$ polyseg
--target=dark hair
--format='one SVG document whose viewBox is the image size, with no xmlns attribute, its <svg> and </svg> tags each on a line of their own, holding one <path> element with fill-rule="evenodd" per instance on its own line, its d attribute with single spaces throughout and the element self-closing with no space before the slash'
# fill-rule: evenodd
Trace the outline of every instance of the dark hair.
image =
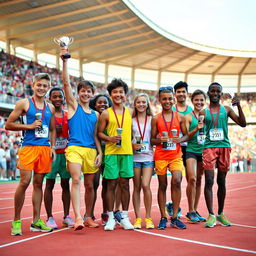
<svg viewBox="0 0 256 256">
<path fill-rule="evenodd" d="M 79 82 L 77 86 L 77 92 L 78 94 L 80 90 L 84 87 L 89 87 L 91 88 L 93 93 L 95 93 L 95 88 L 96 90 L 95 86 L 91 81 L 87 80 L 83 80 L 79 81 Z"/>
<path fill-rule="evenodd" d="M 49 99 L 51 96 L 52 92 L 57 91 L 63 92 L 62 93 L 64 97 L 64 91 L 59 87 L 54 87 L 50 89 L 49 94 Z"/>
<path fill-rule="evenodd" d="M 206 96 L 207 97 L 205 93 L 205 92 L 199 89 L 198 89 L 194 91 L 191 96 L 191 101 L 193 101 L 193 98 L 198 95 L 203 95 L 206 100 Z"/>
<path fill-rule="evenodd" d="M 220 83 L 214 82 L 210 84 L 208 88 L 208 92 L 209 91 L 211 87 L 215 86 L 219 86 L 221 89 L 222 91 L 222 85 L 218 84 Z"/>
<path fill-rule="evenodd" d="M 174 85 L 174 90 L 176 93 L 176 90 L 184 87 L 188 93 L 188 84 L 186 82 L 180 81 Z"/>
<path fill-rule="evenodd" d="M 124 81 L 120 79 L 115 78 L 110 82 L 112 83 L 108 84 L 107 89 L 110 96 L 112 91 L 112 90 L 118 88 L 118 87 L 122 87 L 124 90 L 125 94 L 129 93 L 128 92 L 128 86 Z"/>
<path fill-rule="evenodd" d="M 151 116 L 153 115 L 152 112 L 150 105 L 150 102 L 148 94 L 144 93 L 139 93 L 139 94 L 135 96 L 134 101 L 134 108 L 133 112 L 132 117 L 136 117 L 138 114 L 138 112 L 136 108 L 135 109 L 135 104 L 138 98 L 141 97 L 145 97 L 147 102 L 147 106 L 148 104 L 146 111 L 146 115 Z"/>
<path fill-rule="evenodd" d="M 110 97 L 104 94 L 99 94 L 97 95 L 93 98 L 90 100 L 89 107 L 94 110 L 96 111 L 95 106 L 98 99 L 98 98 L 102 97 L 106 98 L 107 101 L 110 108 L 112 106 L 112 102 L 110 98 L 108 98 Z"/>
</svg>

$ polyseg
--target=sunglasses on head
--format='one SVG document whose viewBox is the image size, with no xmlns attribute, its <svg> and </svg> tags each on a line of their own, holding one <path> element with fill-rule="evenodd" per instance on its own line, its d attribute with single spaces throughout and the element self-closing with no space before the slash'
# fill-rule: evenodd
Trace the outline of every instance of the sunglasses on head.
<svg viewBox="0 0 256 256">
<path fill-rule="evenodd" d="M 159 92 L 161 92 L 165 90 L 169 90 L 169 91 L 173 92 L 173 87 L 171 86 L 164 86 L 166 87 L 161 87 L 159 88 Z"/>
</svg>

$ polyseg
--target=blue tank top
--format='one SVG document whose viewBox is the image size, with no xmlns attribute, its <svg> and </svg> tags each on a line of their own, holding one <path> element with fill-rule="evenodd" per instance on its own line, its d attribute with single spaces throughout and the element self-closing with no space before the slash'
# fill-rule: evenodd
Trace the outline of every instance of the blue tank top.
<svg viewBox="0 0 256 256">
<path fill-rule="evenodd" d="M 21 145 L 24 146 L 50 146 L 49 139 L 50 124 L 50 120 L 52 115 L 52 113 L 47 103 L 45 102 L 44 101 L 45 106 L 44 110 L 40 109 L 37 109 L 33 102 L 31 98 L 28 98 L 29 102 L 29 106 L 28 110 L 24 116 L 22 118 L 22 122 L 25 124 L 32 124 L 36 119 L 35 115 L 37 114 L 35 113 L 42 113 L 43 120 L 42 121 L 42 125 L 43 131 L 41 128 L 41 131 L 37 129 L 31 130 L 25 130 L 22 141 Z M 45 130 L 47 129 L 48 131 Z"/>
<path fill-rule="evenodd" d="M 94 110 L 91 110 L 91 113 L 86 113 L 80 105 L 79 103 L 76 111 L 74 115 L 68 120 L 69 132 L 69 141 L 68 146 L 79 146 L 92 148 L 96 148 L 96 146 L 94 138 L 94 131 L 96 128 L 97 116 Z"/>
</svg>

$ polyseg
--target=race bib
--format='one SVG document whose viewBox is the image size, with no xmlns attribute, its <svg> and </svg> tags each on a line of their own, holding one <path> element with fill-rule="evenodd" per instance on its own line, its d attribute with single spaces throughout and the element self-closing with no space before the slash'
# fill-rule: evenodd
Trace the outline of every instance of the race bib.
<svg viewBox="0 0 256 256">
<path fill-rule="evenodd" d="M 55 145 L 56 149 L 63 149 L 67 147 L 67 141 L 68 143 L 67 138 L 63 137 L 58 137 L 57 136 Z"/>
<path fill-rule="evenodd" d="M 163 144 L 163 148 L 161 149 L 166 150 L 176 150 L 176 143 L 172 142 L 173 141 L 169 141 L 164 143 Z"/>
<path fill-rule="evenodd" d="M 141 147 L 142 146 L 137 152 L 138 153 L 148 153 L 149 151 L 149 142 L 147 141 L 142 141 Z"/>
<path fill-rule="evenodd" d="M 197 137 L 197 141 L 199 145 L 203 145 L 205 142 L 205 137 L 207 136 L 203 135 L 198 135 Z"/>
<path fill-rule="evenodd" d="M 224 133 L 222 128 L 216 128 L 214 129 L 210 129 L 210 133 L 209 131 L 210 136 L 210 140 L 213 141 L 219 141 L 224 140 Z"/>
<path fill-rule="evenodd" d="M 42 125 L 42 127 L 40 128 L 36 128 L 35 131 L 35 137 L 38 138 L 48 138 L 49 133 L 49 129 L 47 125 Z"/>
</svg>

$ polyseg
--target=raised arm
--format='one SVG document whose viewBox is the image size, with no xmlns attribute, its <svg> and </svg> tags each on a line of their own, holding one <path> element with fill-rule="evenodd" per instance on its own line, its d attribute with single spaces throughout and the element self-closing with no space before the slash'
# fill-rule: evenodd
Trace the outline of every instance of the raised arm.
<svg viewBox="0 0 256 256">
<path fill-rule="evenodd" d="M 28 130 L 32 129 L 31 130 L 38 128 L 40 128 L 42 124 L 42 120 L 36 120 L 31 124 L 26 124 L 16 123 L 16 122 L 21 115 L 27 111 L 28 105 L 29 104 L 27 99 L 23 99 L 19 101 L 18 101 L 16 105 L 14 110 L 11 113 L 5 125 L 5 129 L 8 130 L 17 131 Z"/>
<path fill-rule="evenodd" d="M 232 103 L 237 105 L 238 111 L 238 116 L 231 107 L 227 106 L 225 106 L 226 110 L 228 115 L 234 122 L 242 127 L 246 127 L 246 119 L 243 112 L 242 108 L 240 104 L 240 99 L 237 97 L 235 97 L 232 99 Z"/>
<path fill-rule="evenodd" d="M 74 112 L 76 109 L 78 104 L 74 96 L 73 95 L 72 88 L 70 82 L 68 71 L 68 59 L 62 58 L 63 65 L 62 76 L 64 89 L 66 101 L 68 106 L 69 111 L 70 109 L 71 108 Z M 62 48 L 61 51 L 61 55 L 65 54 L 67 51 L 66 49 Z"/>
</svg>

